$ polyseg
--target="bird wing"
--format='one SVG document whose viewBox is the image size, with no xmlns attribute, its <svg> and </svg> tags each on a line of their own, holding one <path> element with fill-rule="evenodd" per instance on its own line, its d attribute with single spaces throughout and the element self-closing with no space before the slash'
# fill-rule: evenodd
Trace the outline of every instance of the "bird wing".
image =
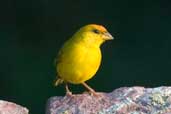
<svg viewBox="0 0 171 114">
<path fill-rule="evenodd" d="M 54 66 L 57 67 L 57 64 L 61 62 L 62 58 L 62 53 L 63 53 L 61 49 L 58 54 L 57 55 L 57 56 L 54 61 Z M 60 78 L 59 74 L 57 73 L 56 79 L 54 81 L 54 86 L 58 86 L 58 85 L 63 83 L 64 81 L 64 80 Z"/>
<path fill-rule="evenodd" d="M 61 49 L 58 54 L 57 55 L 57 56 L 54 61 L 55 68 L 57 65 L 57 64 L 61 62 L 62 58 L 62 53 L 63 53 Z"/>
</svg>

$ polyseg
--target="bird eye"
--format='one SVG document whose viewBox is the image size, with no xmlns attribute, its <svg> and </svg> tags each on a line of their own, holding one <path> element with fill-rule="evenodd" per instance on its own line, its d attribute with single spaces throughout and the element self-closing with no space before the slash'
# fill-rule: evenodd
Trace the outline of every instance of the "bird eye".
<svg viewBox="0 0 171 114">
<path fill-rule="evenodd" d="M 100 34 L 100 31 L 96 29 L 93 29 L 93 32 L 97 34 Z"/>
</svg>

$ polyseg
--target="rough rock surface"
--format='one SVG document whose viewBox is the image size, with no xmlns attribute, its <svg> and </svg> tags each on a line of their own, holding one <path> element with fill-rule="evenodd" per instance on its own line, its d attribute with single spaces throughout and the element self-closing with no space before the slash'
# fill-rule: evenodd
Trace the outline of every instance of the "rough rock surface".
<svg viewBox="0 0 171 114">
<path fill-rule="evenodd" d="M 29 110 L 21 106 L 14 103 L 1 100 L 0 101 L 0 114 L 28 114 L 29 111 L 27 111 Z"/>
<path fill-rule="evenodd" d="M 171 87 L 160 87 L 154 88 L 134 87 L 125 87 L 117 89 L 110 93 L 99 93 L 99 96 L 92 96 L 86 93 L 72 96 L 71 98 L 70 96 L 60 97 L 58 96 L 52 97 L 48 100 L 46 110 L 46 114 L 171 114 Z"/>
</svg>

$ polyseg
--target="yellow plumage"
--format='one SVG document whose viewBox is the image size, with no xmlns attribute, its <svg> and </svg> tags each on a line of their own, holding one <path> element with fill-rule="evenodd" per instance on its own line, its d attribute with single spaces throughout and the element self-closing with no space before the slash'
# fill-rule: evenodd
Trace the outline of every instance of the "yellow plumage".
<svg viewBox="0 0 171 114">
<path fill-rule="evenodd" d="M 104 41 L 113 39 L 113 37 L 107 31 L 104 27 L 100 25 L 90 24 L 91 25 L 87 25 L 78 30 L 68 41 L 66 41 L 61 49 L 58 54 L 56 61 L 57 75 L 58 73 L 59 78 L 56 82 L 56 86 L 57 85 L 62 82 L 62 81 L 67 82 L 74 84 L 82 84 L 87 87 L 88 85 L 87 86 L 84 82 L 90 79 L 94 76 L 98 69 L 100 65 L 101 61 L 101 53 L 100 46 Z M 90 89 L 90 87 L 87 88 Z M 91 88 L 90 92 L 92 90 Z"/>
</svg>

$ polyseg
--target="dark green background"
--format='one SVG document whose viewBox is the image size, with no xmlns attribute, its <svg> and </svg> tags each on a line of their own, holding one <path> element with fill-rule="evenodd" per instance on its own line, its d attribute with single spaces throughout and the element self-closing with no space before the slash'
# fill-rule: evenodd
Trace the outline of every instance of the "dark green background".
<svg viewBox="0 0 171 114">
<path fill-rule="evenodd" d="M 55 57 L 62 44 L 79 28 L 84 25 L 91 23 L 95 23 L 104 25 L 116 39 L 110 42 L 106 42 L 102 47 L 103 59 L 101 67 L 94 78 L 88 82 L 95 90 L 100 91 L 109 92 L 119 87 L 126 86 L 139 86 L 152 87 L 165 85 L 169 86 L 171 81 L 171 33 L 171 2 L 168 0 L 159 1 L 155 0 L 105 0 L 71 0 L 16 0 L 18 1 L 7 0 L 4 5 L 1 3 L 0 28 L 0 99 L 11 101 L 20 104 L 29 108 L 31 114 L 43 114 L 45 111 L 45 105 L 48 98 L 52 96 L 63 96 L 65 93 L 63 86 L 53 87 L 52 83 L 56 75 L 53 63 Z M 74 93 L 82 93 L 85 89 L 81 86 L 72 85 L 71 88 Z"/>
</svg>

